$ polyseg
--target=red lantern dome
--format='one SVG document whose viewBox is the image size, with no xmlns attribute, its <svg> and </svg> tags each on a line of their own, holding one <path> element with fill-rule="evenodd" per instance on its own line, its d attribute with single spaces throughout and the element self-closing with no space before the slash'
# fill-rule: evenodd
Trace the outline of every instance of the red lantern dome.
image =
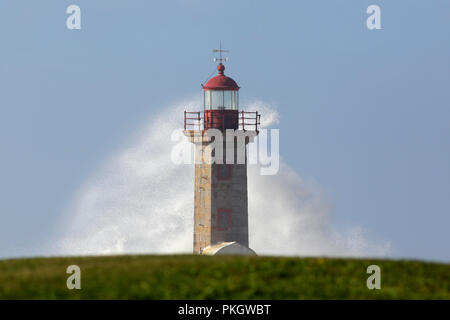
<svg viewBox="0 0 450 320">
<path fill-rule="evenodd" d="M 225 66 L 221 63 L 217 66 L 217 69 L 219 73 L 218 75 L 210 79 L 203 87 L 203 89 L 208 90 L 239 90 L 239 87 L 235 81 L 231 78 L 224 75 Z"/>
</svg>

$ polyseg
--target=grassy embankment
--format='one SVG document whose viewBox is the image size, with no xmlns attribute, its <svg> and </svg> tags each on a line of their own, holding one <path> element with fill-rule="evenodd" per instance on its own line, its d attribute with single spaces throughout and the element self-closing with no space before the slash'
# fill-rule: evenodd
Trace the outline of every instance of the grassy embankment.
<svg viewBox="0 0 450 320">
<path fill-rule="evenodd" d="M 182 255 L 178 256 L 132 256 L 44 258 L 8 260 L 0 261 L 0 299 L 450 299 L 450 265 L 413 261 L 307 258 L 239 257 L 226 256 L 216 257 Z M 366 268 L 373 264 L 379 265 L 381 269 L 381 290 L 368 290 L 366 286 Z M 81 269 L 81 290 L 68 290 L 66 286 L 67 275 L 66 268 L 70 265 L 78 265 Z"/>
</svg>

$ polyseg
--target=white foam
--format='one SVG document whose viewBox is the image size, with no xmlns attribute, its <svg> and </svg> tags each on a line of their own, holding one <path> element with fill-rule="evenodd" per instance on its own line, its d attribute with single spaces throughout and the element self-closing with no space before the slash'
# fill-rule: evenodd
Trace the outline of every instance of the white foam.
<svg viewBox="0 0 450 320">
<path fill-rule="evenodd" d="M 192 252 L 194 174 L 192 165 L 176 165 L 171 162 L 171 144 L 170 137 L 173 130 L 182 126 L 183 111 L 187 105 L 190 110 L 201 110 L 200 101 L 182 101 L 149 121 L 138 137 L 134 137 L 128 145 L 112 155 L 98 171 L 80 187 L 60 227 L 62 232 L 54 239 L 49 253 L 67 255 L 141 253 L 173 253 Z M 248 173 L 250 245 L 258 254 L 291 255 L 366 256 L 384 256 L 390 252 L 390 243 L 376 244 L 367 240 L 361 227 L 345 232 L 338 232 L 332 225 L 330 206 L 319 186 L 303 182 L 300 175 L 281 161 L 279 174 L 272 176 L 261 176 L 257 167 L 250 166 Z M 278 111 L 268 104 L 260 101 L 254 101 L 247 104 L 247 110 L 257 110 L 262 112 L 263 125 L 267 127 L 279 123 Z"/>
</svg>

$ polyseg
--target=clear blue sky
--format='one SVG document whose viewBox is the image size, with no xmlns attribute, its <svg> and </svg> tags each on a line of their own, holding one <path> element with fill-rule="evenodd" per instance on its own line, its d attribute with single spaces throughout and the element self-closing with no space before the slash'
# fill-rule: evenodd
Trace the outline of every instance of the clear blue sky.
<svg viewBox="0 0 450 320">
<path fill-rule="evenodd" d="M 450 261 L 450 41 L 450 2 L 446 0 L 424 1 L 401 0 L 253 1 L 216 1 L 184 0 L 174 1 L 2 0 L 0 4 L 0 195 L 0 257 L 40 254 L 40 247 L 56 227 L 57 222 L 79 186 L 146 118 L 174 100 L 200 93 L 200 85 L 214 69 L 211 51 L 221 41 L 231 51 L 227 71 L 242 87 L 241 98 L 258 99 L 276 104 L 280 112 L 281 156 L 306 179 L 315 180 L 326 192 L 334 206 L 335 223 L 341 227 L 357 222 L 367 227 L 375 238 L 391 240 L 395 256 Z M 65 27 L 66 9 L 69 4 L 78 4 L 82 11 L 82 31 L 70 31 Z M 366 27 L 366 9 L 371 3 L 381 6 L 382 30 L 369 31 Z"/>
</svg>

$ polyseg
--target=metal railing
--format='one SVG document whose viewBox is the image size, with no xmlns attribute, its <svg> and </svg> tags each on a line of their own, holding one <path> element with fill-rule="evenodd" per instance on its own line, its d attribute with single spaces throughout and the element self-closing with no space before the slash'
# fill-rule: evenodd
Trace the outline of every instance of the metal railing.
<svg viewBox="0 0 450 320">
<path fill-rule="evenodd" d="M 260 125 L 260 121 L 261 115 L 256 111 L 238 111 L 238 127 L 240 130 L 249 131 L 251 130 L 258 131 L 258 126 Z M 188 111 L 184 111 L 184 130 L 204 130 L 204 120 L 205 118 L 204 111 L 194 112 Z M 220 121 L 225 121 L 223 115 L 219 117 L 213 115 L 215 114 L 210 112 L 209 116 L 210 120 L 212 117 L 212 123 L 214 123 L 214 117 L 220 118 Z M 222 128 L 225 128 L 225 123 L 223 123 Z"/>
<path fill-rule="evenodd" d="M 261 115 L 257 112 L 259 111 L 239 111 L 239 129 L 246 131 L 247 130 L 253 130 L 251 129 L 246 129 L 246 126 L 252 128 L 253 128 L 254 131 L 258 131 L 258 126 L 260 125 L 260 121 Z"/>
<path fill-rule="evenodd" d="M 203 130 L 203 121 L 204 117 L 203 112 L 194 112 L 184 111 L 184 130 Z"/>
</svg>

